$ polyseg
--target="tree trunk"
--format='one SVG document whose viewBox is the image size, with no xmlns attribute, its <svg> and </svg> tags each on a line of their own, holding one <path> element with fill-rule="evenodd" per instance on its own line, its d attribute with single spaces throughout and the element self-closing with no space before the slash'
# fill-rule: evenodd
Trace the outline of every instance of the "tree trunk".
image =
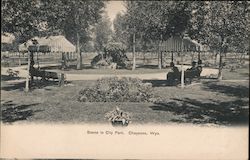
<svg viewBox="0 0 250 160">
<path fill-rule="evenodd" d="M 77 68 L 78 70 L 82 69 L 82 57 L 80 49 L 80 37 L 78 31 L 76 34 L 76 39 L 77 37 L 76 41 L 77 39 L 76 46 L 76 52 L 78 56 L 77 59 Z"/>
<path fill-rule="evenodd" d="M 29 71 L 31 79 L 30 82 L 33 83 L 34 78 L 33 74 L 34 70 L 34 63 L 35 65 L 34 58 L 34 52 L 29 52 L 30 54 L 30 68 L 29 66 L 30 70 Z"/>
<path fill-rule="evenodd" d="M 174 52 L 172 50 L 171 55 L 171 62 L 175 61 L 174 60 Z"/>
<path fill-rule="evenodd" d="M 147 51 L 143 51 L 143 65 L 146 65 L 146 54 L 145 56 L 146 52 Z"/>
<path fill-rule="evenodd" d="M 216 67 L 217 63 L 217 57 L 218 53 L 217 50 L 215 54 L 214 64 Z"/>
<path fill-rule="evenodd" d="M 136 61 L 135 48 L 135 32 L 133 35 L 133 65 L 132 70 L 135 70 L 136 66 Z"/>
<path fill-rule="evenodd" d="M 158 50 L 158 68 L 161 69 L 160 58 L 160 50 Z"/>
<path fill-rule="evenodd" d="M 219 60 L 219 67 L 218 80 L 222 80 L 222 70 L 223 66 L 222 61 L 223 55 L 222 57 L 222 53 L 220 50 L 219 57 L 220 55 Z"/>
<path fill-rule="evenodd" d="M 222 77 L 223 60 L 223 54 L 226 54 L 226 50 L 225 46 L 227 39 L 225 37 L 221 36 L 221 42 L 219 56 L 220 56 L 219 59 L 219 67 L 218 80 L 222 80 L 223 75 Z"/>
<path fill-rule="evenodd" d="M 163 52 L 161 50 L 160 54 L 161 58 L 160 56 L 161 60 L 161 68 L 163 68 Z"/>
<path fill-rule="evenodd" d="M 25 92 L 28 92 L 29 90 L 29 83 L 30 69 L 30 54 L 28 51 L 28 63 L 27 70 L 26 81 L 25 88 Z"/>
<path fill-rule="evenodd" d="M 181 88 L 184 88 L 185 83 L 184 85 L 185 82 L 184 81 L 184 75 L 185 77 L 184 73 L 183 60 L 183 54 L 185 53 L 181 53 Z"/>
<path fill-rule="evenodd" d="M 161 69 L 162 69 L 162 54 L 161 49 L 162 39 L 162 35 L 161 33 L 161 38 L 159 44 L 158 57 L 158 68 Z"/>
<path fill-rule="evenodd" d="M 18 56 L 19 54 L 19 66 L 21 66 L 21 58 L 20 54 L 22 53 L 19 52 Z"/>
<path fill-rule="evenodd" d="M 191 65 L 194 60 L 194 53 L 195 52 L 191 51 Z"/>
</svg>

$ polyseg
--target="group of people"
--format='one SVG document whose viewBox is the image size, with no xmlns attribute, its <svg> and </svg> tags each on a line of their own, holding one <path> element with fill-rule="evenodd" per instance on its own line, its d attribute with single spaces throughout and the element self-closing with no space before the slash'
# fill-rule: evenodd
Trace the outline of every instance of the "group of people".
<svg viewBox="0 0 250 160">
<path fill-rule="evenodd" d="M 196 70 L 199 65 L 200 67 L 200 63 L 199 62 L 197 66 L 197 62 L 193 61 L 192 64 L 191 68 L 188 68 L 187 71 L 189 71 Z M 179 73 L 180 72 L 178 68 L 179 67 L 176 67 L 174 63 L 171 64 L 172 67 L 172 71 L 175 73 Z"/>
</svg>

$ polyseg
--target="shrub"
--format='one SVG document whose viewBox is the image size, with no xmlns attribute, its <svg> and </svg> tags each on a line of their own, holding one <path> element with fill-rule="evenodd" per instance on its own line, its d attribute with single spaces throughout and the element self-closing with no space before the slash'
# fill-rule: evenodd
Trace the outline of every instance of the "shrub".
<svg viewBox="0 0 250 160">
<path fill-rule="evenodd" d="M 100 54 L 95 57 L 94 58 L 91 62 L 92 67 L 93 66 L 97 65 L 99 61 L 104 60 L 108 63 L 106 64 L 117 63 L 117 65 L 123 68 L 125 68 L 127 65 L 127 61 L 129 61 L 125 53 L 126 49 L 126 47 L 121 43 L 110 43 L 105 46 L 104 47 L 104 54 L 102 55 Z"/>
<path fill-rule="evenodd" d="M 114 77 L 110 78 L 104 78 L 97 80 L 97 81 L 94 87 L 90 88 L 86 88 L 82 89 L 79 93 L 78 101 L 85 102 L 151 102 L 155 100 L 156 99 L 152 93 L 153 89 L 151 83 L 142 83 L 142 81 L 138 79 L 134 78 L 128 78 L 122 77 L 124 78 L 118 79 L 117 77 Z"/>
</svg>

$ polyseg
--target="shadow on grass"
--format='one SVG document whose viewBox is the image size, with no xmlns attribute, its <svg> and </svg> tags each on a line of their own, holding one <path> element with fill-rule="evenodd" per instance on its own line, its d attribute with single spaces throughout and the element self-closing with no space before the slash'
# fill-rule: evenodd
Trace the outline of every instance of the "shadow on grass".
<svg viewBox="0 0 250 160">
<path fill-rule="evenodd" d="M 36 103 L 25 105 L 17 105 L 13 103 L 11 102 L 13 101 L 8 101 L 1 104 L 2 109 L 1 114 L 1 121 L 5 123 L 12 123 L 18 121 L 26 120 L 34 115 L 34 113 L 44 111 L 42 110 L 34 110 L 29 107 L 34 106 L 35 106 L 39 104 L 40 103 Z"/>
<path fill-rule="evenodd" d="M 140 65 L 135 68 L 138 68 L 151 69 L 159 69 L 158 66 L 159 65 Z"/>
<path fill-rule="evenodd" d="M 51 86 L 55 86 L 59 87 L 59 82 L 57 81 L 52 81 L 50 80 L 48 81 L 34 80 L 32 84 L 30 86 L 30 91 L 37 89 L 40 89 L 45 88 L 45 90 L 51 90 L 48 88 L 45 87 Z M 24 91 L 25 87 L 25 83 L 27 82 L 23 81 L 25 82 L 20 82 L 9 84 L 5 84 L 1 86 L 1 90 L 7 91 L 11 91 L 16 90 Z M 65 84 L 69 84 L 72 82 L 68 81 L 66 82 L 65 83 Z"/>
<path fill-rule="evenodd" d="M 19 80 L 20 78 L 21 77 L 16 77 L 5 75 L 1 75 L 1 81 L 6 81 L 15 80 Z"/>
<path fill-rule="evenodd" d="M 248 77 L 249 80 L 249 73 L 241 73 L 239 74 L 245 77 Z"/>
<path fill-rule="evenodd" d="M 173 99 L 173 101 L 165 103 L 158 103 L 153 106 L 149 107 L 153 110 L 165 111 L 172 112 L 177 115 L 183 115 L 183 117 L 178 119 L 173 119 L 170 121 L 182 123 L 187 123 L 202 124 L 209 123 L 225 125 L 245 125 L 249 123 L 249 110 L 248 101 L 238 100 L 226 102 L 218 102 L 212 101 L 208 102 L 204 102 L 193 99 L 192 99 L 187 98 L 182 100 L 180 99 Z"/>
<path fill-rule="evenodd" d="M 219 84 L 215 82 L 204 82 L 204 86 L 203 89 L 208 91 L 219 92 L 225 94 L 229 96 L 232 96 L 240 98 L 248 98 L 249 96 L 249 87 L 240 85 L 235 86 L 231 85 L 232 86 Z"/>
<path fill-rule="evenodd" d="M 151 83 L 152 85 L 152 87 L 162 87 L 173 86 L 177 86 L 178 85 L 177 81 L 176 83 L 168 81 L 169 80 L 143 80 L 143 83 Z"/>
</svg>

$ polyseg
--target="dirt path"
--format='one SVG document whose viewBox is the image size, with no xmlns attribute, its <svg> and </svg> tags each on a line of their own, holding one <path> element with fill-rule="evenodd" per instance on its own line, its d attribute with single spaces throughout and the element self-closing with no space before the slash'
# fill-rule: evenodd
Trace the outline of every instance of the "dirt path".
<svg viewBox="0 0 250 160">
<path fill-rule="evenodd" d="M 144 80 L 166 80 L 166 71 L 162 71 L 161 73 L 153 73 L 135 74 L 66 74 L 66 78 L 68 81 L 85 80 L 96 80 L 105 77 L 114 77 L 112 76 L 121 77 L 127 77 L 138 78 Z M 25 78 L 27 74 L 27 69 L 26 71 L 27 66 L 22 66 L 20 67 L 12 67 L 13 70 L 19 71 L 19 77 L 24 78 Z M 215 75 L 218 74 L 218 69 L 204 68 L 201 74 L 201 76 L 211 75 L 211 74 Z M 6 71 L 11 67 L 7 68 L 3 67 L 1 69 L 1 74 L 3 75 L 7 75 Z M 40 67 L 47 67 L 52 66 L 56 66 L 59 64 L 43 64 L 45 65 L 40 65 Z M 184 68 L 185 70 L 191 66 L 184 66 Z M 180 70 L 180 66 L 176 66 L 179 68 Z"/>
</svg>

